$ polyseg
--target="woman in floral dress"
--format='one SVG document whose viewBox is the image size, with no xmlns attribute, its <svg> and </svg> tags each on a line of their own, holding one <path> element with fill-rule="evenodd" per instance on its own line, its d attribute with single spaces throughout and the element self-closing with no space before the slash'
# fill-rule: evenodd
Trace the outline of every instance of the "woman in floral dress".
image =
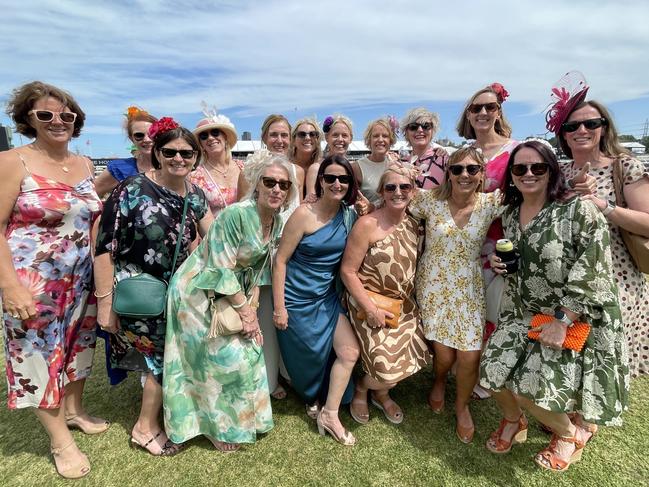
<svg viewBox="0 0 649 487">
<path fill-rule="evenodd" d="M 476 384 L 485 318 L 484 286 L 479 255 L 487 231 L 491 223 L 500 213 L 500 191 L 480 193 L 483 180 L 484 160 L 482 154 L 473 147 L 465 147 L 455 152 L 449 159 L 442 186 L 434 191 L 420 191 L 410 204 L 411 215 L 426 220 L 426 237 L 425 248 L 417 269 L 416 290 L 426 338 L 433 341 L 435 374 L 435 381 L 428 397 L 429 406 L 437 413 L 443 411 L 447 374 L 457 360 L 457 391 L 455 405 L 457 435 L 465 444 L 473 440 L 474 428 L 469 406 L 472 390 Z"/>
<path fill-rule="evenodd" d="M 534 458 L 539 467 L 561 472 L 579 458 L 591 432 L 572 423 L 567 413 L 577 412 L 588 422 L 610 425 L 621 425 L 621 414 L 626 409 L 629 383 L 627 358 L 616 286 L 611 270 L 610 235 L 605 219 L 592 203 L 576 197 L 566 200 L 563 180 L 556 158 L 550 148 L 538 141 L 527 141 L 514 149 L 509 164 L 507 176 L 506 210 L 503 216 L 504 235 L 513 242 L 520 254 L 518 272 L 508 276 L 498 326 L 486 344 L 481 363 L 480 384 L 492 392 L 504 415 L 499 427 L 487 441 L 487 448 L 494 453 L 504 453 L 527 438 L 527 421 L 520 408 L 525 409 L 555 433 L 549 445 Z M 592 326 L 582 352 L 562 348 L 568 328 L 575 321 L 585 321 Z M 541 326 L 539 340 L 531 340 L 527 335 L 532 317 L 537 314 L 554 316 L 551 322 Z M 493 256 L 491 265 L 495 269 L 505 267 Z"/>
<path fill-rule="evenodd" d="M 272 250 L 281 233 L 282 225 L 279 211 L 296 190 L 295 180 L 290 176 L 289 163 L 285 158 L 264 151 L 262 156 L 249 159 L 246 171 L 250 171 L 251 190 L 244 200 L 222 210 L 207 236 L 192 255 L 178 271 L 170 283 L 168 302 L 168 321 L 164 370 L 164 413 L 167 432 L 174 442 L 180 443 L 204 434 L 219 451 L 228 452 L 237 451 L 242 443 L 253 443 L 259 434 L 268 432 L 273 426 L 272 415 L 264 357 L 262 352 L 263 336 L 259 324 L 256 307 L 257 286 L 270 284 L 270 262 Z M 214 292 L 216 298 L 226 297 L 243 321 L 243 331 L 237 334 L 209 337 L 212 315 L 210 307 L 210 292 Z"/>
<path fill-rule="evenodd" d="M 81 402 L 85 381 L 90 374 L 95 348 L 96 305 L 92 294 L 92 266 L 90 254 L 90 229 L 102 206 L 93 188 L 93 170 L 91 161 L 68 152 L 68 144 L 73 137 L 78 137 L 84 124 L 85 114 L 69 94 L 53 86 L 36 81 L 17 88 L 9 100 L 8 111 L 21 135 L 35 139 L 31 144 L 0 153 L 0 288 L 2 294 L 5 352 L 9 409 L 32 407 L 50 437 L 51 449 L 58 473 L 65 478 L 80 478 L 90 471 L 88 459 L 77 447 L 68 428 L 75 427 L 87 433 L 101 433 L 109 427 L 108 421 L 88 416 Z"/>
<path fill-rule="evenodd" d="M 131 433 L 131 443 L 142 447 L 154 455 L 170 455 L 177 452 L 178 447 L 171 442 L 159 424 L 158 417 L 162 404 L 162 391 L 161 387 L 166 320 L 164 316 L 145 318 L 117 317 L 111 308 L 113 274 L 118 281 L 144 272 L 164 281 L 170 280 L 177 239 L 182 238 L 176 268 L 188 257 L 190 244 L 198 234 L 205 235 L 212 221 L 205 196 L 201 189 L 185 180 L 200 158 L 199 145 L 192 133 L 176 124 L 172 119 L 164 117 L 150 126 L 149 135 L 154 142 L 152 157 L 154 170 L 128 178 L 116 188 L 106 202 L 100 223 L 95 263 L 95 278 L 98 301 L 98 323 L 101 328 L 111 333 L 111 365 L 116 368 L 146 372 L 140 413 Z M 183 234 L 179 235 L 184 204 L 187 198 L 187 212 Z"/>
</svg>

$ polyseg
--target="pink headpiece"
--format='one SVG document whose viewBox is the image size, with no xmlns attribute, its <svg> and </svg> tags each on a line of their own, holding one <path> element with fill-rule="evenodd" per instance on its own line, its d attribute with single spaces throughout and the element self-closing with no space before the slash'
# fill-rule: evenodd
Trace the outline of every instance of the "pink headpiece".
<svg viewBox="0 0 649 487">
<path fill-rule="evenodd" d="M 152 140 L 158 135 L 165 132 L 178 128 L 179 124 L 174 121 L 172 117 L 162 117 L 157 121 L 152 123 L 148 131 L 148 135 Z"/>
<path fill-rule="evenodd" d="M 558 136 L 562 125 L 576 106 L 585 99 L 589 87 L 582 73 L 578 71 L 571 71 L 567 73 L 553 86 L 551 96 L 553 103 L 546 114 L 546 128 Z"/>
<path fill-rule="evenodd" d="M 509 97 L 509 94 L 502 84 L 495 82 L 496 83 L 492 83 L 489 87 L 490 88 L 494 91 L 497 97 L 498 102 L 501 104 Z"/>
</svg>

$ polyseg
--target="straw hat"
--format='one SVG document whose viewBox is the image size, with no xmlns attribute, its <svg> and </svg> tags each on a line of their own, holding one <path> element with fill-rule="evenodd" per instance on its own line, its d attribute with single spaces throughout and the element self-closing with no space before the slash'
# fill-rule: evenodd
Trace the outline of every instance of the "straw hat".
<svg viewBox="0 0 649 487">
<path fill-rule="evenodd" d="M 217 115 L 210 116 L 200 120 L 193 131 L 193 134 L 198 137 L 199 133 L 215 128 L 221 130 L 224 134 L 229 148 L 232 149 L 237 141 L 237 133 L 234 125 L 227 116 L 219 114 Z"/>
</svg>

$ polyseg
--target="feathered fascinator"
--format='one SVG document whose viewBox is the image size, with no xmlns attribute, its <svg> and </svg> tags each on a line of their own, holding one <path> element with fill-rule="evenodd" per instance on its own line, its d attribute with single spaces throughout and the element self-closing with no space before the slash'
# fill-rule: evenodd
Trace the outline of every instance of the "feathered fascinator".
<svg viewBox="0 0 649 487">
<path fill-rule="evenodd" d="M 589 87 L 582 73 L 578 71 L 570 71 L 554 84 L 551 94 L 552 102 L 546 114 L 546 128 L 558 136 L 562 125 L 574 108 L 585 99 Z"/>
</svg>

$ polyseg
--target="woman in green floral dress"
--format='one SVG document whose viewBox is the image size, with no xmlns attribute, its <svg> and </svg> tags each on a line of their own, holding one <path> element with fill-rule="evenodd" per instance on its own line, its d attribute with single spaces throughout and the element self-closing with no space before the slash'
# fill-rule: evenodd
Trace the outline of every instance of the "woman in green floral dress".
<svg viewBox="0 0 649 487">
<path fill-rule="evenodd" d="M 225 452 L 237 451 L 242 443 L 253 443 L 258 435 L 273 428 L 272 415 L 264 357 L 262 350 L 263 338 L 260 330 L 254 299 L 252 305 L 246 302 L 246 296 L 255 296 L 257 286 L 270 284 L 270 253 L 281 235 L 282 225 L 279 211 L 291 198 L 297 186 L 285 157 L 264 152 L 249 159 L 244 170 L 249 181 L 254 181 L 245 199 L 222 210 L 204 240 L 176 273 L 169 286 L 167 331 L 165 344 L 163 388 L 165 428 L 172 441 L 181 443 L 199 435 L 205 435 L 218 450 Z M 243 332 L 209 339 L 211 316 L 209 291 L 215 292 L 217 298 L 225 296 L 242 320 Z"/>
<path fill-rule="evenodd" d="M 518 146 L 511 154 L 506 177 L 507 190 L 504 203 L 509 205 L 503 216 L 504 233 L 520 251 L 519 271 L 508 276 L 497 329 L 487 342 L 481 362 L 480 385 L 492 391 L 505 417 L 487 442 L 487 448 L 494 453 L 505 453 L 527 437 L 527 421 L 520 408 L 525 409 L 554 432 L 550 445 L 536 456 L 535 461 L 540 467 L 562 472 L 580 458 L 584 446 L 591 436 L 590 431 L 572 423 L 568 413 L 578 413 L 588 422 L 607 425 L 621 425 L 621 413 L 627 408 L 629 372 L 616 284 L 612 277 L 609 229 L 604 218 L 593 204 L 575 197 L 568 199 L 564 193 L 564 184 L 556 158 L 550 148 L 537 141 L 528 141 Z M 592 328 L 581 353 L 562 348 L 567 329 L 575 321 L 586 321 Z M 542 326 L 538 341 L 529 339 L 527 334 L 532 316 L 539 313 L 554 315 L 553 321 Z M 491 256 L 492 267 L 502 275 L 504 266 L 497 257 Z"/>
</svg>

